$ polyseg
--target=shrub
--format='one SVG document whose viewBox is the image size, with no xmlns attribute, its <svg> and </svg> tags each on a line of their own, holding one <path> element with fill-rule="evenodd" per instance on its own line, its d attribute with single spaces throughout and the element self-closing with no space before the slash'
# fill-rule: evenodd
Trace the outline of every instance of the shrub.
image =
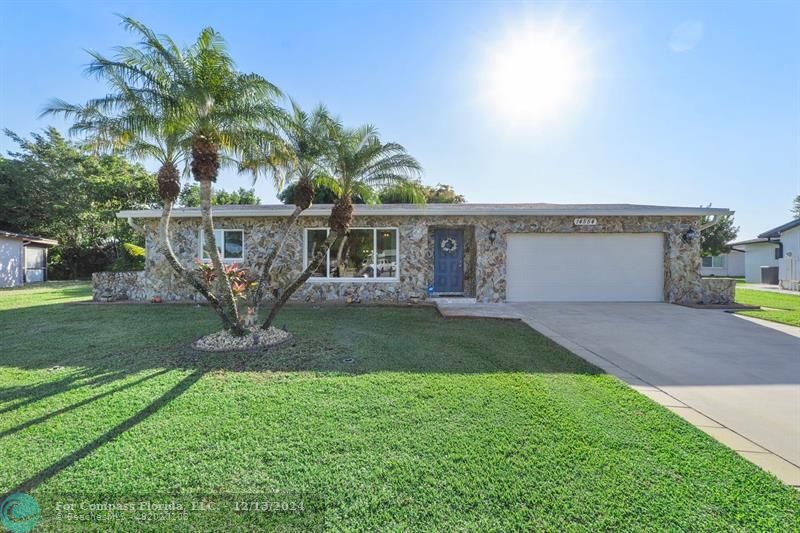
<svg viewBox="0 0 800 533">
<path fill-rule="evenodd" d="M 115 259 L 111 265 L 111 270 L 116 272 L 123 271 L 135 271 L 144 269 L 145 259 L 145 250 L 143 247 L 130 243 L 124 243 L 123 246 L 124 252 Z"/>
</svg>

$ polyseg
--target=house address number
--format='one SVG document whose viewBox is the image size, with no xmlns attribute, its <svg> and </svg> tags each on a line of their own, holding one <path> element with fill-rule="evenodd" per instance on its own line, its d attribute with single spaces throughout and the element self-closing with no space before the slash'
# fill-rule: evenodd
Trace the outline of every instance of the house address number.
<svg viewBox="0 0 800 533">
<path fill-rule="evenodd" d="M 574 221 L 574 225 L 579 226 L 593 226 L 597 224 L 597 219 L 595 218 L 579 217 L 581 218 L 575 218 Z"/>
</svg>

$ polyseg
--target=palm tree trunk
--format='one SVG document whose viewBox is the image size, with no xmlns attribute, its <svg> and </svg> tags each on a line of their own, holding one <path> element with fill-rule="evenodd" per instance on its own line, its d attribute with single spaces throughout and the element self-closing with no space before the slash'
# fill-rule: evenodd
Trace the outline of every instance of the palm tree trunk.
<svg viewBox="0 0 800 533">
<path fill-rule="evenodd" d="M 337 266 L 341 269 L 343 251 L 348 239 L 346 234 L 345 234 L 340 243 L 337 250 L 336 260 L 337 262 Z"/>
<path fill-rule="evenodd" d="M 331 230 L 322 247 L 315 255 L 313 260 L 309 263 L 307 267 L 280 295 L 276 302 L 274 303 L 266 320 L 261 328 L 267 329 L 271 326 L 277 314 L 289 299 L 312 275 L 321 264 L 328 251 L 339 235 L 335 231 Z"/>
<path fill-rule="evenodd" d="M 180 262 L 175 254 L 171 244 L 169 233 L 169 226 L 171 219 L 171 213 L 173 206 L 173 202 L 164 201 L 161 219 L 159 226 L 159 250 L 164 256 L 173 269 L 182 279 L 188 283 L 203 295 L 222 320 L 225 329 L 231 329 L 232 325 L 229 318 L 226 314 L 224 309 L 217 297 L 212 293 L 199 276 L 185 268 Z"/>
<path fill-rule="evenodd" d="M 295 209 L 285 222 L 281 239 L 270 251 L 264 263 L 252 301 L 252 306 L 257 314 L 263 298 L 264 288 L 270 278 L 270 273 L 275 260 L 284 246 L 290 230 L 297 220 L 304 209 L 301 207 L 296 207 Z"/>
<path fill-rule="evenodd" d="M 211 259 L 217 283 L 218 293 L 221 297 L 223 309 L 229 321 L 229 331 L 236 335 L 242 335 L 246 333 L 240 323 L 238 311 L 230 284 L 224 270 L 214 234 L 214 229 L 211 208 L 211 180 L 200 181 L 201 213 L 204 236 L 205 251 Z"/>
</svg>

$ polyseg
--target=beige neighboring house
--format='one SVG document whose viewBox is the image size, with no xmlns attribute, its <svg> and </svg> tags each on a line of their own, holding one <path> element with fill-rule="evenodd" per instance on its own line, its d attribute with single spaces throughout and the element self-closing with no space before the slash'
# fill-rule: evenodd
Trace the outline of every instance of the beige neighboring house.
<svg viewBox="0 0 800 533">
<path fill-rule="evenodd" d="M 37 236 L 22 234 L 0 230 L 0 288 L 20 286 L 29 283 L 42 282 L 47 280 L 47 257 L 49 247 L 57 245 L 58 241 Z"/>
</svg>

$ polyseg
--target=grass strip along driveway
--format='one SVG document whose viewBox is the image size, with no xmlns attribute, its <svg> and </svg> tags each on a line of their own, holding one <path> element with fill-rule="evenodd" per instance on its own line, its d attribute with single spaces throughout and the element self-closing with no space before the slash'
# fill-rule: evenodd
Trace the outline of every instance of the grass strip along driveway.
<svg viewBox="0 0 800 533">
<path fill-rule="evenodd" d="M 60 286 L 49 291 L 0 291 L 0 491 L 22 490 L 34 496 L 42 509 L 40 530 L 249 530 L 272 527 L 287 529 L 562 530 L 788 530 L 800 528 L 799 494 L 692 426 L 519 323 L 488 320 L 444 320 L 429 308 L 333 307 L 288 308 L 278 320 L 297 335 L 294 345 L 269 353 L 199 354 L 187 348 L 192 339 L 218 328 L 216 317 L 205 307 L 156 305 L 85 306 L 59 302 L 78 297 Z"/>
<path fill-rule="evenodd" d="M 742 304 L 762 307 L 765 309 L 757 310 L 739 311 L 740 314 L 795 326 L 800 326 L 800 292 L 796 295 L 755 290 L 750 290 L 736 287 L 736 302 Z"/>
</svg>

